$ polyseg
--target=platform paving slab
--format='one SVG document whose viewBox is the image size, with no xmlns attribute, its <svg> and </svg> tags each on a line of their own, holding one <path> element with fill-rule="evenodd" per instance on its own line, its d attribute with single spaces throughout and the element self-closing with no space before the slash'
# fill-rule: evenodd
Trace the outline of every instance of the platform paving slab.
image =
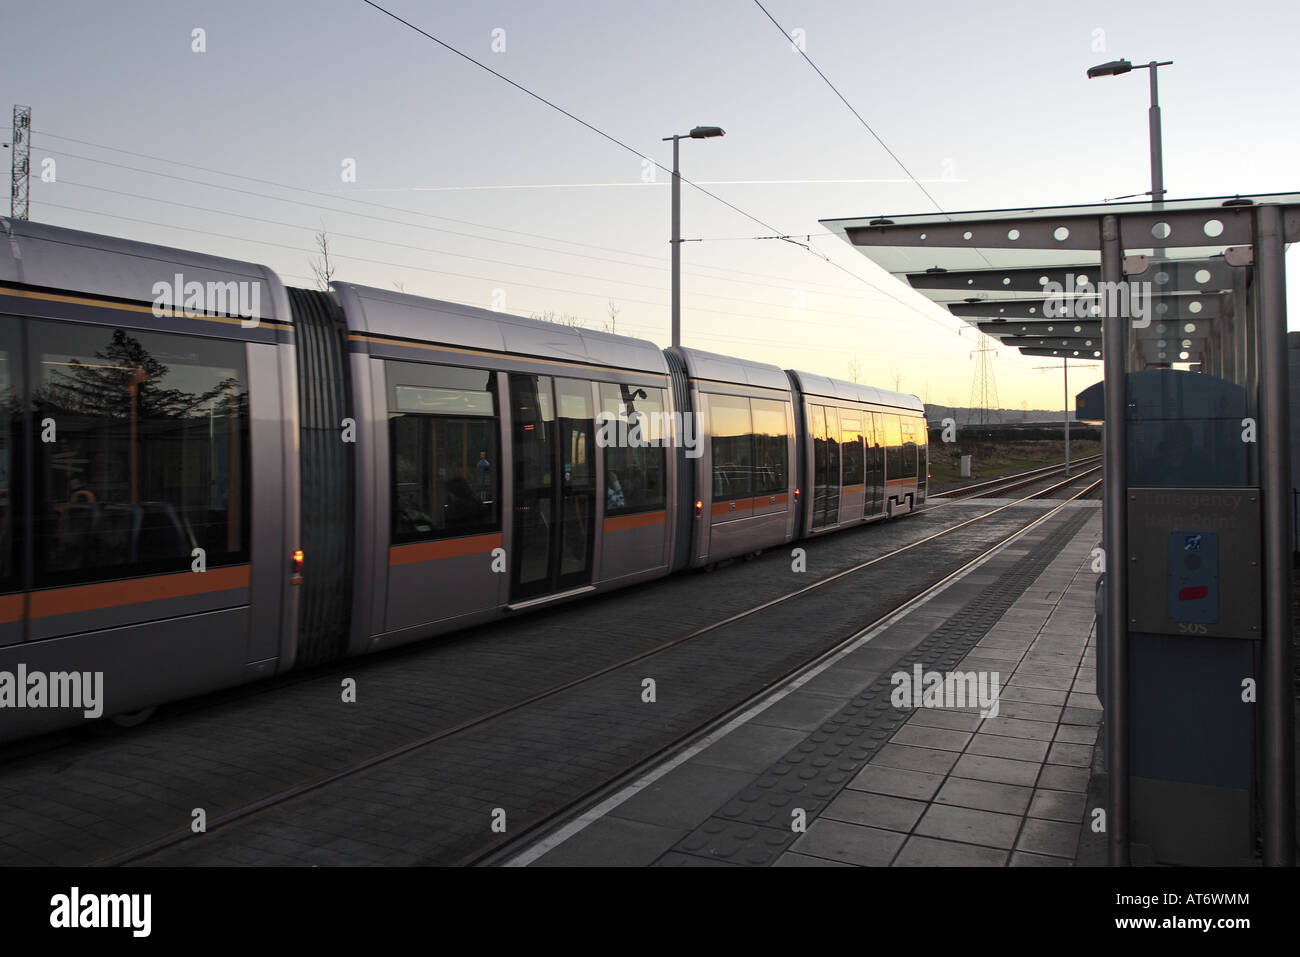
<svg viewBox="0 0 1300 957">
<path fill-rule="evenodd" d="M 1079 509 L 1082 518 L 1052 536 L 1051 520 L 1024 537 L 1024 547 L 1001 552 L 978 570 L 980 578 L 944 592 L 946 617 L 907 615 L 851 653 L 842 677 L 832 677 L 836 663 L 684 763 L 738 776 L 705 776 L 693 802 L 685 790 L 663 791 L 673 804 L 653 834 L 660 842 L 690 823 L 687 807 L 694 805 L 694 826 L 653 861 L 665 867 L 725 862 L 764 866 L 1061 866 L 1074 862 L 1101 712 L 1087 706 L 1096 672 L 1090 644 L 1093 630 L 1091 552 L 1100 537 L 1100 511 Z M 927 670 L 996 670 L 1006 692 L 995 716 L 981 716 L 978 707 L 954 709 L 920 708 L 900 713 L 888 701 L 888 679 L 895 670 L 909 671 L 915 660 Z M 560 854 L 573 837 L 541 859 L 547 863 L 600 857 L 608 841 L 598 840 Z M 645 789 L 612 816 L 654 817 L 655 792 Z M 1006 605 L 990 604 L 989 593 L 1018 579 L 1026 581 Z M 1025 570 L 1047 544 L 1052 552 L 1026 579 Z M 727 799 L 716 800 L 726 781 L 742 784 Z M 647 848 L 649 834 L 641 831 L 639 848 Z M 802 814 L 804 831 L 791 825 Z M 956 630 L 957 640 L 939 642 Z"/>
</svg>

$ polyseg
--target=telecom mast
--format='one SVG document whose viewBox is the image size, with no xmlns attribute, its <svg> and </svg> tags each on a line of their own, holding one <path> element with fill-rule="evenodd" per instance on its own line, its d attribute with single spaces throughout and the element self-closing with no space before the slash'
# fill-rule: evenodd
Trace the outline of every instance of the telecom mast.
<svg viewBox="0 0 1300 957">
<path fill-rule="evenodd" d="M 28 106 L 14 105 L 13 120 L 11 191 L 11 218 L 25 220 L 29 219 L 30 136 L 31 110 Z"/>
</svg>

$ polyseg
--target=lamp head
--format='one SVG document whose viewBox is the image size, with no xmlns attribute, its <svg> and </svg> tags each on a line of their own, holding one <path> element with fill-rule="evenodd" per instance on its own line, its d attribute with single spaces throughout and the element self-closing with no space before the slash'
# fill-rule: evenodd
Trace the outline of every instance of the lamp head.
<svg viewBox="0 0 1300 957">
<path fill-rule="evenodd" d="M 1088 68 L 1087 75 L 1089 79 L 1105 76 L 1118 75 L 1132 71 L 1132 64 L 1129 60 L 1119 59 Z"/>
</svg>

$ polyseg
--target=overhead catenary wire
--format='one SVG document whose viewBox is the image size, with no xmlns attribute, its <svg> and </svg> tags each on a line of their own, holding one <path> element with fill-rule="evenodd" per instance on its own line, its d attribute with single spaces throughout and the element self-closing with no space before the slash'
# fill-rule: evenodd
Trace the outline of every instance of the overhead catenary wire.
<svg viewBox="0 0 1300 957">
<path fill-rule="evenodd" d="M 844 104 L 914 185 L 922 191 L 939 212 L 944 212 L 943 208 L 924 186 L 866 120 L 808 55 L 801 44 L 794 44 L 788 33 L 766 8 L 760 0 L 753 0 L 763 13 L 800 54 L 809 65 Z"/>
<path fill-rule="evenodd" d="M 95 210 L 54 203 L 43 203 L 51 208 L 153 226 L 159 228 L 191 232 L 226 239 L 236 239 L 308 253 L 313 251 L 305 247 L 296 247 L 270 241 L 231 236 L 197 228 L 164 223 Z M 746 336 L 746 343 L 776 346 L 786 350 L 806 351 L 824 354 L 825 347 L 817 344 L 793 342 L 787 339 L 769 339 Z M 621 334 L 627 331 L 637 332 L 646 339 L 663 333 L 664 329 L 646 324 L 620 321 L 619 328 Z M 581 322 L 579 328 L 591 331 L 601 331 L 598 327 L 604 320 L 590 316 L 573 316 Z M 723 334 L 697 333 L 699 339 L 725 343 L 734 343 L 735 337 Z M 308 286 L 317 282 L 318 277 L 280 271 L 280 277 L 300 280 Z M 443 296 L 439 296 L 440 301 L 471 308 L 483 309 L 483 304 Z M 749 318 L 778 320 L 782 317 L 753 316 L 702 309 L 701 312 Z M 421 272 L 445 272 L 417 266 L 383 263 L 395 268 Z M 331 253 L 331 258 L 344 261 L 379 262 L 359 257 Z M 574 292 L 524 283 L 514 283 L 519 286 L 547 291 Z M 893 354 L 926 357 L 932 353 L 893 350 Z M 622 299 L 622 302 L 658 306 L 665 309 L 664 304 Z M 590 294 L 597 299 L 602 294 Z"/>
<path fill-rule="evenodd" d="M 576 278 L 656 290 L 662 289 L 658 285 L 554 269 L 548 267 L 511 262 L 428 248 L 395 241 L 334 231 L 330 235 L 363 242 L 453 257 Z M 596 298 L 614 298 L 622 302 L 666 309 L 668 304 L 628 298 L 610 291 L 592 292 L 539 285 L 496 277 L 471 276 L 448 270 L 432 270 L 421 267 L 337 253 L 333 257 L 376 265 L 436 273 L 463 279 L 508 285 L 517 285 Z M 135 199 L 141 199 L 263 224 L 314 232 L 319 231 L 314 227 L 227 211 L 63 180 L 62 185 L 84 188 Z M 310 254 L 316 252 L 309 248 L 244 236 L 238 236 L 201 229 L 48 202 L 47 206 L 105 216 L 122 220 L 263 245 Z M 770 321 L 788 321 L 788 315 L 763 315 L 697 307 L 697 311 L 714 315 Z M 781 304 L 712 293 L 695 293 L 700 297 L 780 309 L 784 308 Z M 859 314 L 801 304 L 798 311 L 803 313 L 861 319 Z M 801 319 L 801 324 L 833 329 L 856 330 L 861 328 L 860 323 L 849 324 Z"/>
<path fill-rule="evenodd" d="M 331 252 L 331 258 L 340 261 L 350 261 L 436 275 L 443 275 L 495 285 L 503 285 L 601 299 L 609 298 L 609 291 L 595 292 L 569 289 L 516 280 L 504 281 L 497 277 L 467 275 L 461 272 L 393 262 L 339 252 Z M 216 238 L 251 243 L 308 254 L 316 252 L 310 248 L 253 237 L 236 235 L 169 223 L 55 203 L 46 201 L 43 205 L 53 208 L 157 227 L 210 236 Z M 698 312 L 744 319 L 755 319 L 767 321 L 786 321 L 788 317 L 741 313 L 698 307 Z M 618 302 L 667 309 L 667 303 L 636 299 L 619 296 Z M 811 321 L 806 324 L 841 329 L 858 329 L 857 325 L 848 325 Z M 785 344 L 783 340 L 762 340 L 747 336 L 747 341 L 777 345 Z M 701 338 L 708 338 L 720 341 L 734 341 L 734 336 L 717 336 L 701 334 Z M 446 301 L 459 302 L 439 296 Z M 465 305 L 476 305 L 472 303 L 459 303 Z"/>
<path fill-rule="evenodd" d="M 266 199 L 345 215 L 504 245 L 510 245 L 555 254 L 612 263 L 632 268 L 667 271 L 669 258 L 635 251 L 579 242 L 574 240 L 422 212 L 392 205 L 357 199 L 343 195 L 215 169 L 182 161 L 65 136 L 36 129 L 34 135 L 43 139 L 47 137 L 167 164 L 336 200 L 399 213 L 412 217 L 436 220 L 514 235 L 651 260 L 654 264 L 631 263 L 605 257 L 544 247 L 532 244 L 393 219 L 386 217 L 270 195 L 129 165 L 46 146 L 42 150 L 63 157 Z M 737 283 L 743 280 L 707 275 L 703 271 L 766 279 L 778 279 L 807 286 L 818 286 L 842 293 L 855 288 L 799 278 L 696 263 L 692 268 L 695 278 Z M 844 296 L 876 302 L 875 297 Z M 771 285 L 747 280 L 748 285 Z"/>
<path fill-rule="evenodd" d="M 54 148 L 45 147 L 45 151 L 67 158 L 75 159 L 107 166 L 114 168 L 156 176 L 193 185 L 224 190 L 263 199 L 295 205 L 318 209 L 336 214 L 362 216 L 376 221 L 399 225 L 409 228 L 417 228 L 450 233 L 488 241 L 522 246 L 535 249 L 539 251 L 550 252 L 563 255 L 584 256 L 584 254 L 570 253 L 559 250 L 550 250 L 530 244 L 495 239 L 490 237 L 477 237 L 472 234 L 465 234 L 416 223 L 411 223 L 371 214 L 361 214 L 315 203 L 304 202 L 300 200 L 288 199 L 224 184 L 214 183 L 160 171 L 143 169 L 139 167 L 95 157 L 89 157 Z M 332 199 L 342 198 L 349 202 L 358 203 L 368 206 L 401 212 L 410 215 L 428 216 L 435 219 L 442 219 L 453 222 L 477 226 L 481 228 L 494 229 L 509 233 L 574 244 L 573 241 L 513 230 L 444 217 L 435 216 L 431 214 L 418 214 L 393 206 L 345 197 L 337 197 L 333 194 L 301 187 L 295 187 L 256 177 L 246 176 L 242 174 L 228 173 L 208 167 L 154 156 L 147 154 L 118 148 L 48 133 L 43 133 L 42 135 L 70 141 L 125 154 L 198 170 L 217 175 L 226 175 L 234 178 L 243 179 L 275 187 L 299 191 L 322 196 Z M 843 272 L 851 278 L 883 295 L 889 300 L 902 305 L 924 316 L 942 327 L 949 332 L 953 331 L 932 316 L 901 300 L 886 290 L 867 280 L 831 260 L 827 256 L 800 243 L 794 243 L 810 252 L 818 258 L 824 260 Z M 811 286 L 817 285 L 837 289 L 844 288 L 832 286 L 823 283 L 811 282 L 790 277 L 789 281 Z M 717 310 L 697 310 L 719 315 L 730 315 L 742 318 L 757 318 L 749 315 L 724 312 Z M 616 260 L 607 260 L 626 266 L 637 268 L 651 268 L 632 263 L 620 263 Z M 719 277 L 703 276 L 698 278 L 702 278 L 720 281 L 735 281 Z M 770 229 L 773 229 L 761 220 L 751 216 L 750 218 Z M 651 258 L 645 254 L 628 252 L 627 254 Z M 623 147 L 639 156 L 641 155 L 627 146 Z M 706 195 L 713 196 L 708 190 L 701 189 Z M 521 268 L 536 268 L 515 264 L 507 265 L 517 265 Z M 777 239 L 788 239 L 783 236 L 773 236 Z M 864 297 L 865 301 L 881 301 L 868 298 Z M 697 295 L 708 296 L 711 294 L 697 293 Z M 724 267 L 704 267 L 709 268 L 721 269 Z M 596 259 L 602 257 L 584 257 Z M 205 232 L 200 229 L 196 232 Z M 690 181 L 683 179 L 684 183 Z M 170 202 L 165 200 L 159 200 L 163 202 Z M 733 205 L 722 201 L 727 205 Z M 186 227 L 176 227 L 182 229 Z"/>
<path fill-rule="evenodd" d="M 484 63 L 401 17 L 372 0 L 361 1 L 390 18 L 549 107 L 624 150 L 644 160 L 649 158 L 634 148 L 539 94 L 493 69 Z M 899 304 L 933 322 L 951 334 L 955 331 L 933 315 L 902 299 L 837 263 L 810 247 L 796 244 L 829 263 L 860 282 L 884 294 Z M 797 235 L 779 229 L 692 181 L 677 174 L 680 181 L 763 227 L 771 233 L 782 236 Z M 655 167 L 671 175 L 673 171 L 654 160 L 649 160 Z"/>
<path fill-rule="evenodd" d="M 327 230 L 329 236 L 467 260 L 536 271 L 574 278 L 590 280 L 661 291 L 662 285 L 568 271 L 545 266 L 525 264 L 405 243 L 394 240 L 365 236 L 334 230 Z M 186 209 L 268 225 L 320 233 L 320 227 L 255 216 L 152 196 L 65 180 L 59 181 L 62 185 L 178 207 Z M 763 306 L 774 306 L 771 302 L 713 293 L 696 292 L 695 296 Z M 808 312 L 820 314 L 859 318 L 859 314 L 827 309 L 807 308 Z M 787 288 L 770 284 L 762 284 L 777 288 Z M 859 297 L 866 301 L 884 301 Z"/>
<path fill-rule="evenodd" d="M 801 44 L 795 44 L 788 33 L 767 9 L 760 0 L 753 0 L 772 24 L 778 29 L 786 40 L 791 42 L 794 48 L 848 109 L 915 186 L 926 196 L 938 212 L 946 218 L 951 219 L 945 210 L 925 187 L 921 181 L 913 174 L 896 154 L 811 58 Z M 992 264 L 979 248 L 974 249 L 991 269 Z"/>
<path fill-rule="evenodd" d="M 147 201 L 215 215 L 227 216 L 265 224 L 295 229 L 309 230 L 315 233 L 322 231 L 321 227 L 288 222 L 168 199 L 152 195 L 138 193 L 69 180 L 60 179 L 59 184 L 127 198 Z M 576 277 L 658 289 L 659 285 L 565 271 L 543 266 L 537 266 L 414 245 L 381 238 L 356 235 L 335 230 L 326 230 L 330 235 L 431 253 L 520 268 L 531 269 Z M 696 276 L 701 279 L 788 290 L 788 286 L 744 280 L 735 280 L 722 277 Z M 658 268 L 613 259 L 563 252 L 562 255 L 573 255 L 637 269 L 654 269 Z M 694 294 L 706 298 L 717 298 L 766 305 L 770 303 L 713 293 L 698 292 Z M 837 291 L 834 295 L 866 302 L 884 302 L 882 297 L 846 296 L 837 290 L 841 287 L 834 287 Z M 499 241 L 522 246 L 544 252 L 553 252 L 544 248 L 508 241 Z M 848 316 L 853 314 L 828 310 L 812 310 L 831 314 Z M 402 224 L 417 228 L 423 228 L 416 224 Z M 452 232 L 453 235 L 469 235 Z"/>
</svg>

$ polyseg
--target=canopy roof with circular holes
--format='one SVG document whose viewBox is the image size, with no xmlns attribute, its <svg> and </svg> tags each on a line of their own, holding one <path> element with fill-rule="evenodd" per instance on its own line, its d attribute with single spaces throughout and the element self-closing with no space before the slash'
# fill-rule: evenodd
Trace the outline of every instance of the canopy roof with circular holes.
<svg viewBox="0 0 1300 957">
<path fill-rule="evenodd" d="M 1098 295 L 1102 218 L 1117 216 L 1125 258 L 1124 273 L 1135 294 L 1132 347 L 1141 366 L 1204 363 L 1223 334 L 1217 322 L 1231 310 L 1245 276 L 1232 266 L 1248 265 L 1253 237 L 1251 208 L 1263 204 L 1282 206 L 1286 242 L 1300 238 L 1300 193 L 1280 194 L 945 213 L 829 219 L 820 222 L 881 267 L 978 329 L 1027 355 L 1101 359 L 1101 301 Z"/>
</svg>

